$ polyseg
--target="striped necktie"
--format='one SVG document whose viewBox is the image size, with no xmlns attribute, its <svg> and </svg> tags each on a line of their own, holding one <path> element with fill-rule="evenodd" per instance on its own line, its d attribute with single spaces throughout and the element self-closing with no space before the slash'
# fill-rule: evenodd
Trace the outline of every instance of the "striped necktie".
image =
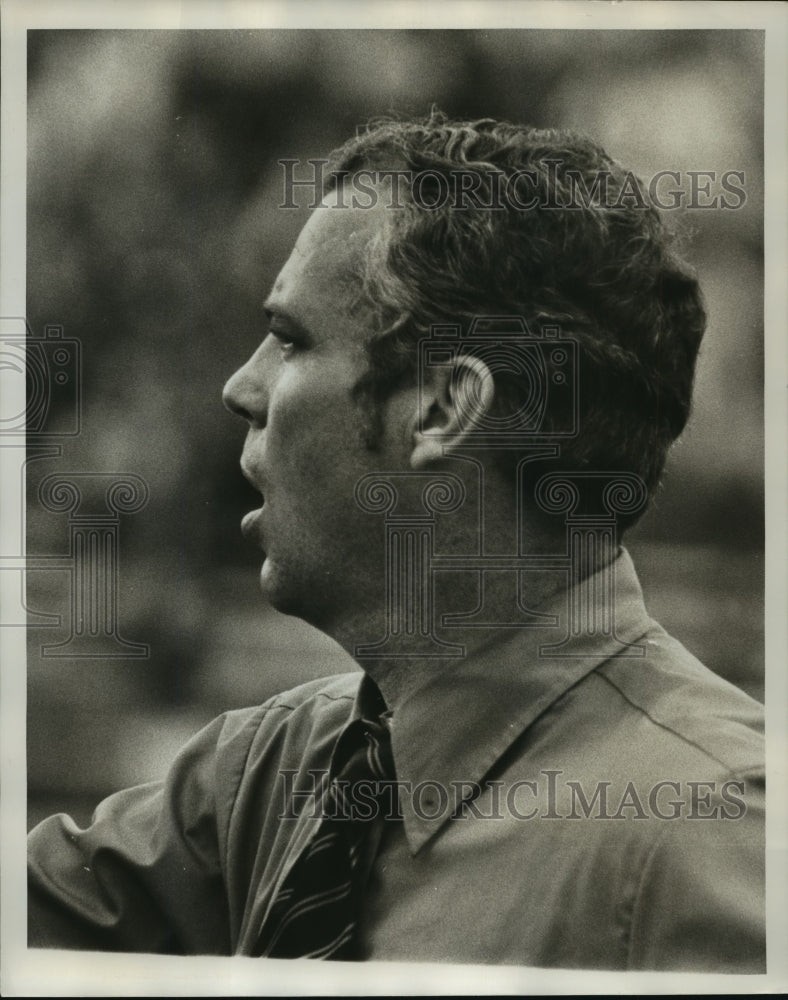
<svg viewBox="0 0 788 1000">
<path fill-rule="evenodd" d="M 365 857 L 375 819 L 393 815 L 397 805 L 387 801 L 393 790 L 394 766 L 388 729 L 383 723 L 360 719 L 352 722 L 339 741 L 334 757 L 335 776 L 330 779 L 324 802 L 324 815 L 314 835 L 287 875 L 263 924 L 256 953 L 266 957 L 347 960 L 355 958 L 354 937 L 361 894 L 371 858 Z"/>
</svg>

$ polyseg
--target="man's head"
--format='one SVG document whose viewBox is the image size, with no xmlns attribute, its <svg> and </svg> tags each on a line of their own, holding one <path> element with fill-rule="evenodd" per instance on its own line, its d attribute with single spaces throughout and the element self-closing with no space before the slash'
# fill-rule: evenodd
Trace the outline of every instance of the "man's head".
<svg viewBox="0 0 788 1000">
<path fill-rule="evenodd" d="M 408 466 L 407 435 L 394 418 L 396 399 L 382 404 L 392 433 L 382 432 L 374 452 L 366 445 L 362 431 L 364 416 L 352 393 L 367 367 L 366 347 L 370 334 L 368 317 L 349 306 L 356 293 L 356 274 L 366 246 L 380 226 L 380 212 L 332 212 L 328 209 L 315 211 L 300 234 L 264 305 L 270 325 L 258 349 L 228 382 L 224 391 L 225 404 L 250 424 L 241 462 L 246 477 L 263 494 L 263 506 L 244 517 L 243 532 L 259 544 L 265 554 L 261 577 L 262 588 L 277 609 L 296 614 L 329 631 L 341 609 L 355 605 L 359 615 L 365 612 L 359 593 L 379 604 L 383 584 L 379 522 L 353 505 L 354 487 L 360 476 L 379 469 Z"/>
<path fill-rule="evenodd" d="M 397 184 L 402 209 L 389 211 L 366 254 L 362 296 L 373 318 L 368 370 L 356 390 L 374 416 L 392 388 L 414 377 L 418 341 L 429 336 L 432 324 L 458 324 L 466 334 L 476 316 L 521 316 L 533 336 L 555 326 L 579 343 L 577 436 L 563 442 L 554 469 L 633 472 L 643 479 L 651 496 L 659 481 L 669 447 L 682 430 L 689 414 L 696 358 L 706 321 L 697 281 L 674 252 L 674 240 L 637 180 L 594 143 L 569 131 L 536 129 L 488 120 L 453 123 L 437 112 L 425 121 L 386 121 L 372 126 L 331 154 L 325 191 L 347 184 L 361 171 L 403 170 L 420 182 Z M 494 408 L 501 415 L 517 411 L 533 386 L 504 371 L 496 373 Z M 545 434 L 566 424 L 566 396 L 549 398 L 541 429 Z M 373 445 L 381 426 L 372 422 L 368 436 Z"/>
<path fill-rule="evenodd" d="M 493 371 L 463 350 L 455 367 L 463 377 L 417 386 L 418 348 L 435 323 L 459 325 L 464 334 L 478 315 L 522 316 L 532 336 L 554 326 L 579 343 L 579 431 L 549 468 L 635 472 L 654 490 L 668 449 L 688 417 L 695 359 L 705 321 L 697 285 L 674 256 L 657 211 L 623 194 L 628 175 L 594 144 L 567 133 L 541 131 L 492 122 L 453 123 L 435 115 L 425 122 L 389 122 L 374 126 L 333 154 L 323 205 L 314 211 L 277 279 L 266 306 L 272 326 L 257 352 L 228 383 L 224 399 L 250 423 L 242 465 L 266 501 L 244 524 L 266 553 L 261 579 L 273 605 L 325 627 L 350 606 L 363 618 L 365 603 L 380 605 L 384 585 L 382 525 L 353 502 L 355 484 L 368 472 L 428 470 L 440 464 L 445 441 L 463 443 L 463 429 L 456 424 L 458 395 L 464 391 L 486 410 L 503 414 L 518 410 L 529 387 L 505 370 Z M 405 182 L 393 204 L 379 183 L 371 207 L 331 208 L 357 172 L 395 170 L 421 176 L 418 193 Z M 429 190 L 429 179 L 456 187 L 458 170 L 480 177 L 474 194 L 457 207 L 451 197 L 440 206 Z M 565 423 L 565 397 L 553 396 L 541 420 L 544 434 Z M 508 184 L 515 197 L 489 207 Z M 576 177 L 601 201 L 582 197 Z M 536 199 L 534 208 L 521 208 L 526 198 Z"/>
</svg>

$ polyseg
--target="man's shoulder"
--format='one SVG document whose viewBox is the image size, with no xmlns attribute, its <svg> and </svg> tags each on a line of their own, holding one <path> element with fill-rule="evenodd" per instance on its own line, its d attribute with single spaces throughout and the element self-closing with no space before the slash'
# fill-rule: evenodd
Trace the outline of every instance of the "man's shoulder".
<svg viewBox="0 0 788 1000">
<path fill-rule="evenodd" d="M 621 713 L 637 720 L 640 733 L 646 744 L 654 753 L 661 748 L 679 760 L 695 763 L 705 759 L 708 764 L 732 775 L 749 774 L 763 769 L 764 751 L 763 737 L 764 710 L 761 704 L 705 666 L 677 640 L 653 621 L 639 644 L 644 654 L 639 657 L 615 656 L 604 663 L 594 672 Z"/>
<path fill-rule="evenodd" d="M 343 673 L 315 679 L 277 693 L 257 704 L 228 711 L 224 717 L 241 721 L 255 717 L 263 716 L 275 710 L 293 711 L 316 700 L 337 700 L 347 702 L 355 699 L 362 675 L 360 671 L 349 671 Z"/>
<path fill-rule="evenodd" d="M 199 753 L 202 748 L 215 748 L 221 758 L 233 760 L 247 758 L 252 747 L 274 739 L 279 731 L 288 729 L 306 736 L 317 729 L 326 732 L 341 729 L 350 716 L 361 678 L 361 672 L 354 671 L 316 679 L 274 695 L 258 705 L 230 710 L 217 717 L 192 738 L 183 751 L 187 756 L 190 752 Z"/>
<path fill-rule="evenodd" d="M 179 754 L 180 764 L 193 772 L 198 768 L 207 769 L 213 786 L 221 790 L 221 796 L 229 812 L 249 774 L 261 768 L 290 768 L 327 767 L 334 744 L 351 716 L 361 676 L 357 671 L 311 681 L 277 694 L 258 705 L 228 711 L 217 717 L 190 740 Z"/>
<path fill-rule="evenodd" d="M 344 673 L 315 679 L 274 695 L 258 705 L 232 710 L 220 717 L 225 731 L 254 730 L 265 724 L 275 724 L 294 714 L 306 714 L 318 711 L 322 716 L 336 714 L 344 717 L 348 715 L 356 698 L 362 674 L 356 670 Z"/>
<path fill-rule="evenodd" d="M 275 695 L 259 706 L 259 710 L 264 713 L 274 710 L 294 711 L 317 702 L 329 702 L 352 703 L 356 697 L 363 674 L 359 671 L 350 671 L 339 674 L 315 679 Z"/>
</svg>

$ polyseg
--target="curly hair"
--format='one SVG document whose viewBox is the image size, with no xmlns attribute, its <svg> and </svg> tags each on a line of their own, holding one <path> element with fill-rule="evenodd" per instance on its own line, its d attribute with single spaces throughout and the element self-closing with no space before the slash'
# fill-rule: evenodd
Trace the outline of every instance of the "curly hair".
<svg viewBox="0 0 788 1000">
<path fill-rule="evenodd" d="M 593 141 L 566 130 L 542 130 L 493 120 L 453 121 L 436 111 L 424 120 L 377 120 L 330 155 L 324 194 L 342 187 L 348 177 L 362 170 L 403 168 L 436 187 L 456 180 L 458 171 L 475 173 L 478 186 L 459 211 L 453 202 L 405 189 L 403 210 L 386 212 L 386 222 L 367 249 L 360 276 L 361 297 L 372 312 L 375 331 L 368 346 L 369 370 L 356 389 L 370 404 L 369 444 L 378 438 L 381 403 L 394 388 L 417 371 L 417 344 L 435 324 L 455 323 L 466 333 L 475 316 L 520 315 L 533 336 L 557 325 L 578 343 L 579 434 L 563 443 L 554 469 L 636 472 L 645 482 L 650 496 L 657 487 L 669 447 L 683 429 L 689 415 L 695 364 L 706 320 L 698 281 L 676 254 L 675 239 L 637 181 Z M 530 387 L 500 373 L 496 378 L 496 408 L 515 411 Z M 495 192 L 527 175 L 537 208 L 525 210 L 510 199 L 495 203 Z M 548 401 L 542 429 L 560 428 L 567 415 L 556 411 L 561 401 Z M 604 197 L 587 197 L 589 191 L 599 191 L 604 180 Z"/>
</svg>

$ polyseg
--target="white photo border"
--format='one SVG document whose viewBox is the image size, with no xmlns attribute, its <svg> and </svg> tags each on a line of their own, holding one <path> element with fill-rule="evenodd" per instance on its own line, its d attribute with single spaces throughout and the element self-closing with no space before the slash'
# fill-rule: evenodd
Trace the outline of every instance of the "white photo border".
<svg viewBox="0 0 788 1000">
<path fill-rule="evenodd" d="M 0 195 L 0 316 L 25 316 L 26 30 L 37 28 L 342 28 L 352 22 L 353 28 L 490 28 L 495 27 L 633 29 L 701 28 L 760 29 L 766 32 L 765 165 L 765 316 L 766 560 L 767 860 L 768 973 L 764 976 L 622 973 L 400 963 L 349 964 L 194 958 L 26 950 L 25 812 L 26 808 L 25 735 L 25 643 L 23 629 L 0 629 L 2 668 L 0 683 L 2 770 L 2 962 L 0 987 L 4 996 L 136 996 L 500 994 L 589 994 L 778 993 L 788 989 L 786 889 L 788 885 L 788 798 L 787 761 L 788 643 L 785 630 L 788 486 L 788 354 L 786 278 L 788 271 L 788 207 L 786 203 L 786 67 L 788 63 L 788 7 L 778 3 L 710 2 L 617 4 L 480 0 L 424 3 L 412 0 L 377 5 L 307 1 L 283 3 L 230 0 L 128 0 L 75 2 L 4 0 L 2 8 L 2 167 Z M 23 513 L 7 489 L 3 491 L 2 551 L 15 551 L 21 539 L 8 536 L 23 529 Z M 24 449 L 2 448 L 0 458 L 3 484 L 16 482 Z M 5 380 L 1 390 L 24 410 L 24 383 Z"/>
</svg>

